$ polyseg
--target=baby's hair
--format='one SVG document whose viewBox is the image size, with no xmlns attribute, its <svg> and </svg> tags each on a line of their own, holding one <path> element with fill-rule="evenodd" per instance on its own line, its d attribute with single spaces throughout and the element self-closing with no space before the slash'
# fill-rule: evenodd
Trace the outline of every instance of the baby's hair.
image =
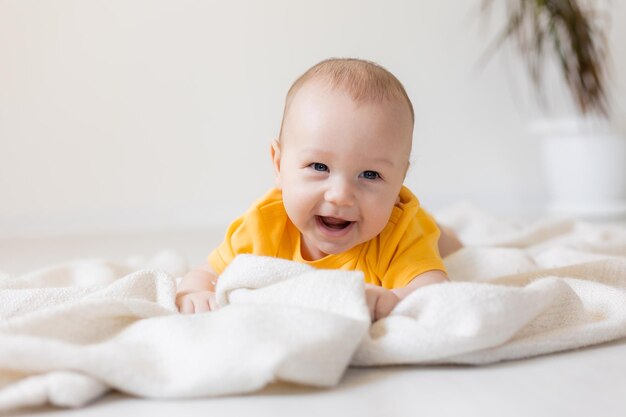
<svg viewBox="0 0 626 417">
<path fill-rule="evenodd" d="M 322 61 L 309 69 L 294 82 L 287 93 L 281 126 L 281 137 L 286 114 L 293 98 L 302 86 L 311 80 L 327 80 L 333 89 L 339 89 L 348 93 L 355 102 L 380 102 L 387 100 L 399 99 L 405 101 L 410 111 L 412 124 L 414 121 L 414 110 L 411 102 L 401 82 L 390 72 L 383 67 L 371 61 L 353 58 L 331 58 Z"/>
</svg>

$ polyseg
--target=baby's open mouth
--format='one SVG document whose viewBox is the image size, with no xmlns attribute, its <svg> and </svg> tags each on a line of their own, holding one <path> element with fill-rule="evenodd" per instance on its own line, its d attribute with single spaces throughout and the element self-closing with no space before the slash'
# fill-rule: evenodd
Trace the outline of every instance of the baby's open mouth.
<svg viewBox="0 0 626 417">
<path fill-rule="evenodd" d="M 350 226 L 353 222 L 338 218 L 321 216 L 317 216 L 318 221 L 324 226 L 329 229 L 336 230 L 342 230 Z"/>
</svg>

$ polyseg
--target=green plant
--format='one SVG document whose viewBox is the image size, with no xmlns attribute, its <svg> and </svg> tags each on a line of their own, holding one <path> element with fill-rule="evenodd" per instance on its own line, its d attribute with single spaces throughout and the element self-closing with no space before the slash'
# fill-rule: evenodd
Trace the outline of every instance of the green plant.
<svg viewBox="0 0 626 417">
<path fill-rule="evenodd" d="M 608 117 L 609 103 L 606 90 L 608 51 L 606 16 L 601 15 L 595 0 L 595 9 L 590 3 L 577 0 L 506 0 L 506 25 L 495 41 L 490 52 L 498 48 L 506 41 L 513 40 L 522 56 L 526 60 L 530 76 L 538 91 L 541 91 L 542 75 L 545 65 L 544 59 L 546 52 L 553 53 L 557 60 L 563 77 L 581 113 L 586 114 L 594 113 Z M 483 12 L 492 8 L 494 0 L 483 0 Z"/>
</svg>

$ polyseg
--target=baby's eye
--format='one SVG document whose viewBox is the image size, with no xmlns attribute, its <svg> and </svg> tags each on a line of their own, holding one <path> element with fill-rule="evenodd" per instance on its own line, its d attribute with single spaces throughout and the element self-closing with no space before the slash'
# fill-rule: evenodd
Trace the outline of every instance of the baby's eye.
<svg viewBox="0 0 626 417">
<path fill-rule="evenodd" d="M 328 166 L 322 163 L 311 163 L 313 164 L 308 165 L 314 169 L 314 170 L 323 172 L 328 171 Z"/>
<path fill-rule="evenodd" d="M 361 174 L 363 178 L 370 180 L 380 179 L 380 175 L 378 172 L 369 170 L 367 171 L 365 171 Z"/>
</svg>

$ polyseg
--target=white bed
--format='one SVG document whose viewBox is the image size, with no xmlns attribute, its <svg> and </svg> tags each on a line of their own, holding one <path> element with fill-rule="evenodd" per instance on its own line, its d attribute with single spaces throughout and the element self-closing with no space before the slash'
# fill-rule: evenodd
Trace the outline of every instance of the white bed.
<svg viewBox="0 0 626 417">
<path fill-rule="evenodd" d="M 409 366 L 366 368 L 349 368 L 336 388 L 320 389 L 280 383 L 248 395 L 190 400 L 147 400 L 113 392 L 83 408 L 72 410 L 49 407 L 19 411 L 18 415 L 33 415 L 37 414 L 86 416 L 141 415 L 161 416 L 170 415 L 198 416 L 203 415 L 309 416 L 330 415 L 387 416 L 429 415 L 496 416 L 624 416 L 626 408 L 626 338 L 599 345 L 543 356 L 482 366 Z M 149 233 L 124 235 L 18 239 L 0 240 L 0 270 L 17 275 L 48 265 L 79 258 L 101 258 L 122 261 L 131 256 L 150 256 L 163 249 L 170 249 L 182 254 L 193 264 L 203 262 L 206 254 L 221 238 L 222 231 L 196 231 L 192 232 Z"/>
</svg>

